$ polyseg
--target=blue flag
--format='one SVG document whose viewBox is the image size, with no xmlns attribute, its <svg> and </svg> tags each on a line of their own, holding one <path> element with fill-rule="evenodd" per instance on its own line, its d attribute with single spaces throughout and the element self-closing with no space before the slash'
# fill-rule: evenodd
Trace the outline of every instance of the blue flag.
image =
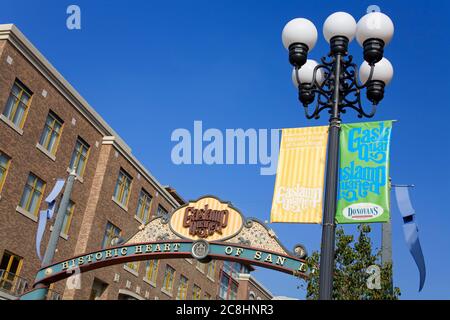
<svg viewBox="0 0 450 320">
<path fill-rule="evenodd" d="M 52 219 L 55 209 L 56 199 L 60 193 L 65 183 L 65 179 L 58 179 L 52 191 L 45 200 L 49 209 L 40 211 L 38 227 L 36 235 L 36 251 L 39 258 L 42 262 L 42 258 L 40 250 L 41 242 L 43 235 L 45 231 L 47 219 L 48 220 Z"/>
<path fill-rule="evenodd" d="M 396 186 L 395 189 L 396 197 L 398 206 L 403 218 L 403 225 L 404 235 L 406 242 L 419 270 L 420 278 L 419 291 L 421 291 L 424 285 L 426 276 L 426 269 L 425 262 L 419 239 L 418 228 L 415 219 L 415 211 L 413 208 L 410 200 L 408 187 Z"/>
</svg>

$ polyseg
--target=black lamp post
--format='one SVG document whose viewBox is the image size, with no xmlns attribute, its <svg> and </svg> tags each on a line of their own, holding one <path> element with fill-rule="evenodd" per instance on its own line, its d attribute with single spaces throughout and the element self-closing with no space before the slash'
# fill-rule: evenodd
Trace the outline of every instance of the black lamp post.
<svg viewBox="0 0 450 320">
<path fill-rule="evenodd" d="M 317 31 L 313 23 L 306 19 L 300 18 L 292 20 L 285 26 L 282 36 L 284 45 L 289 51 L 289 61 L 294 66 L 293 75 L 293 81 L 299 90 L 299 100 L 303 105 L 307 119 L 319 119 L 321 111 L 327 110 L 330 115 L 326 181 L 320 263 L 319 292 L 319 300 L 332 300 L 334 261 L 335 231 L 335 221 L 338 179 L 339 134 L 341 121 L 341 113 L 345 113 L 349 109 L 355 110 L 360 118 L 365 117 L 370 118 L 375 115 L 377 105 L 384 98 L 384 89 L 393 77 L 393 68 L 389 61 L 383 57 L 384 46 L 389 43 L 393 35 L 394 27 L 390 18 L 381 12 L 370 12 L 363 16 L 357 24 L 352 16 L 344 12 L 337 12 L 327 17 L 323 27 L 324 38 L 330 43 L 330 51 L 327 57 L 322 57 L 320 64 L 313 60 L 307 59 L 309 53 L 313 48 L 317 40 Z M 363 47 L 364 61 L 359 70 L 348 52 L 348 44 L 356 36 L 358 41 Z M 361 92 L 365 88 L 367 98 L 371 103 L 371 109 L 368 113 L 362 106 Z M 315 104 L 312 111 L 308 110 L 311 104 Z M 361 82 L 358 82 L 358 73 Z"/>
</svg>

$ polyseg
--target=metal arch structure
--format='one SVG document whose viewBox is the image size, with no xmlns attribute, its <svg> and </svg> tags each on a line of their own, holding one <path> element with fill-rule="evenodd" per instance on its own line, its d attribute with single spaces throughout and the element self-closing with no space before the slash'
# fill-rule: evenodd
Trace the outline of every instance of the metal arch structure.
<svg viewBox="0 0 450 320">
<path fill-rule="evenodd" d="M 38 271 L 32 290 L 21 297 L 22 300 L 33 299 L 42 295 L 41 290 L 46 290 L 50 284 L 71 277 L 74 273 L 78 274 L 105 267 L 130 262 L 157 259 L 194 258 L 204 262 L 212 259 L 234 261 L 244 264 L 262 267 L 304 278 L 308 278 L 305 258 L 306 250 L 302 245 L 297 245 L 292 252 L 287 250 L 281 243 L 273 231 L 260 221 L 254 218 L 245 219 L 240 212 L 229 203 L 212 196 L 205 196 L 195 201 L 191 201 L 186 205 L 179 208 L 170 214 L 154 218 L 123 244 L 102 249 L 97 251 L 86 253 L 45 266 Z M 175 230 L 177 226 L 175 221 L 178 215 L 185 220 L 188 211 L 198 205 L 200 226 L 206 225 L 203 221 L 207 221 L 205 214 L 208 210 L 208 205 L 217 209 L 216 211 L 227 211 L 229 221 L 235 216 L 241 224 L 235 223 L 234 230 L 228 230 L 231 226 L 227 225 L 219 232 L 215 231 L 211 240 L 207 239 L 212 235 L 208 234 L 202 238 L 197 236 L 186 236 L 186 230 Z M 177 228 L 185 228 L 184 224 Z"/>
</svg>

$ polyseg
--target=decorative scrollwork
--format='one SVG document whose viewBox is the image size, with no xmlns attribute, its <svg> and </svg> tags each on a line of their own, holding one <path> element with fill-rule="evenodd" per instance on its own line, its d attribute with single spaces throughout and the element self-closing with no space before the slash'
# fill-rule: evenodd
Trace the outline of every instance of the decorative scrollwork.
<svg viewBox="0 0 450 320">
<path fill-rule="evenodd" d="M 344 113 L 349 109 L 355 110 L 360 118 L 365 117 L 370 118 L 374 116 L 376 112 L 377 102 L 373 102 L 369 113 L 364 109 L 361 99 L 361 93 L 363 89 L 367 89 L 373 77 L 374 66 L 372 65 L 368 80 L 364 83 L 360 84 L 358 78 L 358 69 L 351 56 L 344 56 L 338 55 L 336 56 L 322 57 L 321 63 L 314 68 L 312 83 L 309 84 L 301 83 L 299 76 L 299 69 L 297 66 L 295 74 L 299 90 L 299 100 L 303 103 L 306 119 L 319 119 L 320 115 L 323 110 L 327 110 L 331 115 L 336 98 L 335 91 L 336 82 L 339 86 L 339 94 L 338 111 Z M 317 81 L 323 77 L 321 84 Z M 336 81 L 336 77 L 339 77 L 338 81 Z"/>
<path fill-rule="evenodd" d="M 164 241 L 169 239 L 170 235 L 168 233 L 164 233 L 164 234 L 157 236 L 157 241 Z"/>
<path fill-rule="evenodd" d="M 161 223 L 164 224 L 168 224 L 170 220 L 170 215 L 167 213 L 163 213 L 165 214 L 161 215 Z"/>
<path fill-rule="evenodd" d="M 251 245 L 251 241 L 246 239 L 242 237 L 239 237 L 238 240 L 240 244 L 246 245 L 250 246 Z"/>
<path fill-rule="evenodd" d="M 246 219 L 244 225 L 245 228 L 251 228 L 253 225 L 253 221 L 250 219 Z"/>
</svg>

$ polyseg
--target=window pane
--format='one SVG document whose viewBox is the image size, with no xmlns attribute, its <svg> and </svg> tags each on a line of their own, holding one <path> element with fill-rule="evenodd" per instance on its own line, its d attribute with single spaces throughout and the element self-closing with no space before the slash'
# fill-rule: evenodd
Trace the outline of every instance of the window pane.
<svg viewBox="0 0 450 320">
<path fill-rule="evenodd" d="M 74 210 L 74 204 L 71 200 L 70 202 L 65 215 L 64 218 L 62 229 L 61 229 L 63 234 L 68 235 L 69 230 L 73 214 Z"/>
<path fill-rule="evenodd" d="M 25 106 L 21 103 L 20 102 L 14 115 L 12 119 L 11 120 L 15 125 L 19 127 L 22 121 L 23 117 L 25 113 Z"/>
<path fill-rule="evenodd" d="M 49 138 L 48 144 L 49 145 L 45 146 L 47 150 L 51 152 L 53 149 L 55 145 L 57 138 L 56 133 L 52 132 L 50 135 L 50 140 Z"/>
<path fill-rule="evenodd" d="M 69 169 L 75 169 L 78 176 L 82 176 L 84 172 L 85 165 L 88 151 L 88 146 L 87 146 L 78 139 L 75 146 L 71 159 L 69 167 L 71 168 Z"/>
<path fill-rule="evenodd" d="M 0 269 L 5 270 L 6 270 L 9 264 L 10 258 L 11 258 L 11 254 L 5 251 L 5 253 L 3 255 L 2 259 L 0 263 Z"/>
<path fill-rule="evenodd" d="M 50 133 L 50 128 L 47 126 L 45 126 L 39 143 L 41 144 L 39 145 L 45 146 L 45 142 L 47 141 L 48 136 Z"/>
<path fill-rule="evenodd" d="M 14 96 L 18 97 L 21 90 L 17 85 L 18 84 L 14 84 L 12 88 L 11 92 Z"/>
<path fill-rule="evenodd" d="M 131 179 L 125 172 L 121 170 L 119 173 L 114 192 L 114 198 L 120 203 L 125 206 L 127 206 L 131 183 Z"/>
<path fill-rule="evenodd" d="M 3 111 L 3 114 L 17 126 L 21 125 L 27 109 L 31 95 L 23 88 L 16 83 L 14 83 L 5 107 Z"/>
<path fill-rule="evenodd" d="M 21 103 L 25 104 L 26 105 L 27 105 L 30 97 L 26 92 L 23 92 L 21 98 Z"/>
<path fill-rule="evenodd" d="M 27 209 L 30 213 L 34 213 L 37 211 L 39 203 L 40 195 L 40 193 L 36 192 L 36 191 L 32 193 L 31 197 L 31 201 L 28 208 Z"/>
<path fill-rule="evenodd" d="M 8 168 L 9 161 L 10 161 L 8 157 L 2 153 L 0 151 L 0 192 L 2 188 L 6 177 L 6 173 Z"/>
<path fill-rule="evenodd" d="M 5 251 L 2 258 L 0 265 L 0 269 L 5 270 L 5 271 L 10 273 L 9 277 L 7 277 L 11 280 L 15 279 L 14 278 L 13 274 L 19 274 L 22 258 L 11 253 L 7 251 Z"/>
<path fill-rule="evenodd" d="M 163 288 L 171 293 L 173 285 L 173 281 L 175 270 L 171 267 L 168 265 L 167 264 L 165 272 Z"/>
<path fill-rule="evenodd" d="M 185 300 L 187 296 L 188 279 L 186 277 L 182 276 L 180 276 L 180 280 L 179 284 L 178 291 L 176 299 L 179 300 Z"/>
<path fill-rule="evenodd" d="M 122 204 L 125 205 L 127 204 L 128 194 L 129 194 L 129 190 L 128 186 L 125 186 L 124 189 L 121 201 Z"/>
<path fill-rule="evenodd" d="M 84 168 L 85 164 L 85 160 L 84 157 L 80 157 L 78 163 L 76 170 L 77 175 L 81 176 L 83 173 Z"/>
<path fill-rule="evenodd" d="M 13 108 L 17 100 L 18 99 L 13 96 L 10 96 L 8 100 L 5 108 L 3 114 L 9 119 L 11 118 L 11 114 L 13 110 Z"/>
<path fill-rule="evenodd" d="M 26 209 L 28 201 L 30 197 L 31 193 L 31 189 L 28 185 L 26 186 L 25 186 L 20 203 L 20 207 Z"/>
<path fill-rule="evenodd" d="M 119 228 L 112 224 L 113 223 L 108 222 L 106 226 L 105 232 L 102 244 L 103 249 L 104 248 L 113 246 L 112 245 L 112 240 L 116 237 L 120 237 L 121 231 Z"/>
<path fill-rule="evenodd" d="M 12 261 L 11 262 L 9 272 L 16 274 L 18 270 L 20 260 L 16 257 L 13 257 Z"/>
</svg>

